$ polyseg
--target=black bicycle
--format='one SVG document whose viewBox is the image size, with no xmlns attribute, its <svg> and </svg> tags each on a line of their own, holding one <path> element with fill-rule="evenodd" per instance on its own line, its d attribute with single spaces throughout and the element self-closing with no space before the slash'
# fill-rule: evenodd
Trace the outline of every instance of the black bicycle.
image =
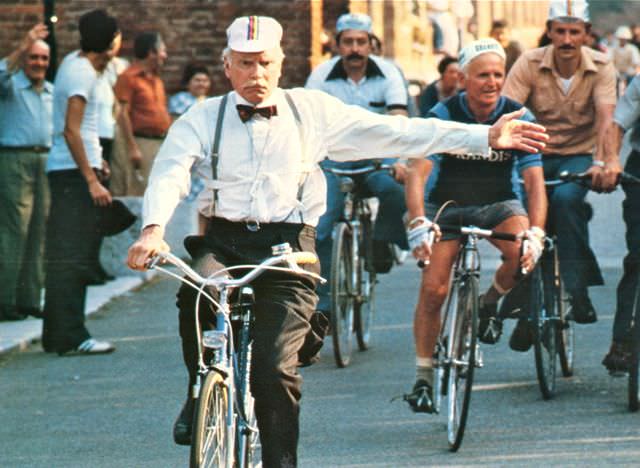
<svg viewBox="0 0 640 468">
<path fill-rule="evenodd" d="M 632 358 L 630 368 L 628 374 L 628 404 L 629 410 L 633 412 L 637 411 L 640 407 L 639 373 L 640 361 L 640 329 L 637 325 L 640 318 L 640 283 L 636 287 L 636 291 L 633 308 L 631 328 L 633 332 Z M 547 181 L 546 185 L 551 186 L 569 182 L 573 182 L 582 184 L 590 188 L 589 182 L 591 178 L 590 174 L 586 173 L 576 173 L 562 172 L 557 181 Z M 640 184 L 640 178 L 634 176 L 628 173 L 624 172 L 620 174 L 620 184 Z M 571 332 L 571 339 L 573 344 L 573 332 Z"/>
<path fill-rule="evenodd" d="M 333 244 L 331 260 L 330 300 L 333 349 L 337 366 L 343 368 L 349 364 L 352 350 L 352 337 L 355 332 L 359 349 L 363 351 L 369 349 L 375 309 L 375 296 L 376 272 L 373 262 L 373 215 L 370 196 L 361 180 L 367 175 L 378 170 L 393 170 L 391 165 L 376 163 L 360 168 L 353 169 L 327 168 L 324 169 L 340 177 L 340 190 L 345 194 L 343 215 L 334 227 L 332 232 Z"/>
</svg>

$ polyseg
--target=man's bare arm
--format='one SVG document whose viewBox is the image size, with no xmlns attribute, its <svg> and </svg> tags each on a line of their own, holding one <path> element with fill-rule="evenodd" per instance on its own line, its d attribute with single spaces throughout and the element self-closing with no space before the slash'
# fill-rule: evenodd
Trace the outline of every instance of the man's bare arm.
<svg viewBox="0 0 640 468">
<path fill-rule="evenodd" d="M 424 206 L 424 187 L 433 167 L 433 162 L 428 159 L 414 159 L 409 162 L 408 171 L 405 184 L 405 196 L 408 213 L 408 221 L 425 215 Z"/>
<path fill-rule="evenodd" d="M 133 129 L 129 115 L 130 105 L 128 102 L 120 101 L 121 107 L 118 116 L 118 122 L 119 124 L 128 149 L 128 153 L 131 161 L 134 168 L 139 168 L 142 161 L 142 155 L 138 147 L 133 133 Z"/>
<path fill-rule="evenodd" d="M 606 192 L 610 192 L 615 189 L 619 176 L 622 170 L 619 160 L 619 142 L 617 145 L 617 151 L 613 150 L 611 139 L 613 129 L 618 126 L 613 122 L 613 113 L 616 105 L 611 104 L 596 104 L 596 129 L 597 133 L 596 142 L 596 151 L 594 157 L 594 165 L 589 170 L 592 177 L 592 186 L 597 191 Z"/>
<path fill-rule="evenodd" d="M 49 34 L 47 26 L 41 22 L 32 27 L 17 48 L 7 57 L 7 67 L 10 72 L 14 71 L 20 68 L 23 64 L 23 60 L 25 55 L 36 41 L 45 39 Z"/>
<path fill-rule="evenodd" d="M 95 204 L 102 206 L 107 205 L 111 203 L 111 196 L 109 192 L 100 182 L 92 167 L 90 166 L 82 139 L 81 134 L 81 126 L 86 107 L 86 103 L 85 99 L 79 96 L 72 96 L 68 101 L 68 103 L 63 134 L 72 156 L 79 170 L 86 181 L 92 198 Z"/>
<path fill-rule="evenodd" d="M 527 198 L 528 208 L 528 215 L 531 227 L 536 226 L 544 230 L 545 228 L 548 203 L 544 181 L 544 175 L 542 167 L 530 167 L 523 171 L 524 186 Z"/>
</svg>

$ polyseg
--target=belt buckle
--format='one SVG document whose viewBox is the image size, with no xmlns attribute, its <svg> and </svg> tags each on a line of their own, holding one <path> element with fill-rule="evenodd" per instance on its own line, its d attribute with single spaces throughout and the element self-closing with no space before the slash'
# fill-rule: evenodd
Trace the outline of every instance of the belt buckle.
<svg viewBox="0 0 640 468">
<path fill-rule="evenodd" d="M 247 230 L 251 231 L 252 232 L 256 232 L 260 230 L 260 223 L 256 220 L 246 220 L 245 223 Z"/>
</svg>

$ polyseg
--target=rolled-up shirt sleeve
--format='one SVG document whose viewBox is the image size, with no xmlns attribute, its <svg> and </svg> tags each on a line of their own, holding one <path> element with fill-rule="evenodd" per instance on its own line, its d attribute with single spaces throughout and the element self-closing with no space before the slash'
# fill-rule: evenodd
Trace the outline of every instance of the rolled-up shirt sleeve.
<svg viewBox="0 0 640 468">
<path fill-rule="evenodd" d="M 620 98 L 615 109 L 613 119 L 615 123 L 625 130 L 630 129 L 640 116 L 640 79 L 636 76 L 632 81 L 624 93 Z"/>
<path fill-rule="evenodd" d="M 171 127 L 165 140 L 161 146 L 155 159 L 150 176 L 150 182 L 145 192 L 143 207 L 143 227 L 154 224 L 163 227 L 168 223 L 179 201 L 188 194 L 190 187 L 190 170 L 195 161 L 203 159 L 206 153 L 208 144 L 203 140 L 202 135 L 208 135 L 206 129 L 198 128 L 199 124 L 206 119 L 197 118 L 198 113 L 203 112 L 201 106 L 195 106 L 175 122 Z"/>
<path fill-rule="evenodd" d="M 374 114 L 356 106 L 345 105 L 337 99 L 324 93 L 318 93 L 317 117 L 323 120 L 321 127 L 324 129 L 324 139 L 329 159 L 344 161 L 359 159 L 382 158 L 394 155 L 398 157 L 420 158 L 432 154 L 444 152 L 458 154 L 474 153 L 488 155 L 490 151 L 488 143 L 488 125 L 472 125 L 430 118 L 426 119 Z"/>
</svg>

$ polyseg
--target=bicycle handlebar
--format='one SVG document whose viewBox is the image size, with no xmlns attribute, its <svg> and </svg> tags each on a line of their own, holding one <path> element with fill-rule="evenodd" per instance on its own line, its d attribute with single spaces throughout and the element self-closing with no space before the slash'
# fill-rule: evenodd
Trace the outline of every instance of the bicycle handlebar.
<svg viewBox="0 0 640 468">
<path fill-rule="evenodd" d="M 360 168 L 348 169 L 329 167 L 323 168 L 326 170 L 336 175 L 341 176 L 346 176 L 366 174 L 378 170 L 393 170 L 393 165 L 380 163 L 381 164 L 374 164 Z"/>
<path fill-rule="evenodd" d="M 299 265 L 316 263 L 318 259 L 314 253 L 308 252 L 292 252 L 267 258 L 258 265 L 240 265 L 220 270 L 216 272 L 211 276 L 207 278 L 201 276 L 182 260 L 169 252 L 159 252 L 149 263 L 149 268 L 154 268 L 158 269 L 158 262 L 165 261 L 172 264 L 193 280 L 201 285 L 210 286 L 220 289 L 224 287 L 229 288 L 240 287 L 250 282 L 266 270 L 273 270 L 287 272 L 299 275 L 306 276 L 316 279 L 323 283 L 327 280 L 314 273 L 306 271 L 300 268 Z M 240 268 L 251 270 L 241 277 L 236 279 L 220 275 L 232 269 L 241 269 Z M 273 266 L 282 263 L 286 264 L 286 267 L 281 267 Z"/>
<path fill-rule="evenodd" d="M 516 234 L 489 230 L 480 228 L 473 226 L 462 226 L 440 225 L 440 230 L 443 232 L 467 235 L 473 235 L 478 237 L 512 241 L 517 241 L 518 237 Z"/>
<path fill-rule="evenodd" d="M 575 173 L 567 171 L 561 171 L 559 174 L 557 179 L 551 180 L 545 180 L 545 186 L 555 186 L 570 182 L 578 182 L 582 183 L 591 181 L 591 174 L 587 172 Z M 640 184 L 640 178 L 626 172 L 621 172 L 619 176 L 619 182 L 622 184 Z M 524 183 L 523 179 L 518 179 L 519 183 Z"/>
</svg>

